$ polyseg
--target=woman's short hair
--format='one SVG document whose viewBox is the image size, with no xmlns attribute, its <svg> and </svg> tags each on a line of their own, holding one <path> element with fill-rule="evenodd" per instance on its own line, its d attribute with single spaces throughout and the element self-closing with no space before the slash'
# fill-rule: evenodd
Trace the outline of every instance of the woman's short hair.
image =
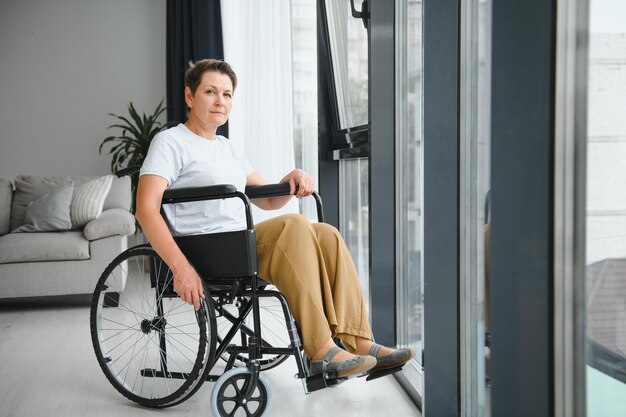
<svg viewBox="0 0 626 417">
<path fill-rule="evenodd" d="M 228 76 L 231 80 L 233 87 L 233 91 L 235 90 L 237 83 L 237 78 L 235 73 L 230 65 L 224 61 L 213 59 L 204 59 L 194 63 L 189 61 L 189 67 L 185 73 L 185 86 L 189 88 L 194 95 L 198 87 L 205 72 L 214 71 Z"/>
</svg>

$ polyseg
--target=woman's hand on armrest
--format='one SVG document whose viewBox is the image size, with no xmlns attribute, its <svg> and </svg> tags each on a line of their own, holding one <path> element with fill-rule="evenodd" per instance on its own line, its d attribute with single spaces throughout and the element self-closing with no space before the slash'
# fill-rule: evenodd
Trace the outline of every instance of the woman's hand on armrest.
<svg viewBox="0 0 626 417">
<path fill-rule="evenodd" d="M 300 169 L 295 169 L 282 179 L 281 179 L 279 183 L 290 183 L 290 193 L 293 195 L 295 192 L 297 185 L 298 189 L 297 194 L 294 194 L 298 197 L 303 197 L 310 196 L 314 191 L 314 180 L 304 171 Z"/>
<path fill-rule="evenodd" d="M 198 310 L 200 305 L 200 299 L 204 298 L 204 294 L 201 279 L 195 270 L 190 264 L 175 242 L 160 212 L 162 197 L 168 182 L 162 177 L 155 175 L 142 175 L 139 180 L 137 192 L 137 209 L 135 215 L 141 226 L 148 240 L 159 255 L 172 270 L 174 278 L 174 290 L 178 293 L 182 300 L 191 304 Z"/>
<path fill-rule="evenodd" d="M 280 180 L 280 184 L 287 183 L 290 185 L 290 194 L 292 195 L 279 197 L 255 199 L 250 202 L 265 210 L 275 210 L 280 208 L 287 204 L 294 194 L 297 185 L 298 187 L 297 197 L 305 197 L 311 195 L 314 191 L 314 182 L 312 178 L 301 169 L 295 169 Z M 255 186 L 266 185 L 267 181 L 255 171 L 247 177 L 246 186 Z"/>
</svg>

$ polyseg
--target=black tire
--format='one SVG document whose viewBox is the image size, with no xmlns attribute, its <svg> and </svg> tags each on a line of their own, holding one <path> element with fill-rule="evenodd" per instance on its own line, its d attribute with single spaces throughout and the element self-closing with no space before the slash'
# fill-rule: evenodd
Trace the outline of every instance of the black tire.
<svg viewBox="0 0 626 417">
<path fill-rule="evenodd" d="M 279 301 L 273 297 L 259 297 L 259 303 L 262 343 L 263 347 L 288 348 L 291 344 L 283 312 Z M 220 344 L 231 327 L 233 322 L 239 317 L 241 308 L 234 305 L 224 305 L 222 315 L 217 318 L 217 339 Z M 257 361 L 262 371 L 271 369 L 283 363 L 290 356 L 282 354 L 263 354 Z M 253 328 L 252 311 L 247 316 L 240 332 L 233 338 L 232 343 L 241 345 L 242 340 L 253 334 Z M 238 353 L 233 362 L 235 367 L 246 367 L 249 361 L 247 353 Z M 231 355 L 226 352 L 220 356 L 227 363 Z M 243 297 L 237 302 L 242 303 L 249 303 L 249 297 Z M 275 290 L 274 286 L 268 286 L 265 290 Z"/>
<path fill-rule="evenodd" d="M 130 400 L 149 407 L 166 407 L 180 403 L 193 394 L 204 381 L 213 363 L 215 351 L 215 317 L 211 297 L 207 295 L 199 311 L 182 301 L 172 290 L 172 272 L 152 248 L 143 246 L 129 249 L 121 254 L 106 268 L 98 282 L 92 298 L 90 320 L 92 342 L 97 359 L 106 377 L 119 392 Z"/>
<path fill-rule="evenodd" d="M 213 389 L 211 397 L 211 405 L 214 416 L 224 417 L 244 415 L 247 417 L 260 417 L 267 415 L 271 402 L 271 390 L 268 382 L 264 375 L 260 374 L 256 385 L 250 397 L 247 401 L 242 401 L 244 393 L 251 378 L 251 371 L 246 368 L 233 368 L 222 375 L 217 381 Z"/>
</svg>

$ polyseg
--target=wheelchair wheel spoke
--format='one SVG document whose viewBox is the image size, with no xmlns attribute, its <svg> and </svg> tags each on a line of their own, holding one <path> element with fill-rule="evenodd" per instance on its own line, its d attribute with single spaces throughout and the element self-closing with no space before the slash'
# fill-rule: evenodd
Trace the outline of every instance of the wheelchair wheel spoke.
<svg viewBox="0 0 626 417">
<path fill-rule="evenodd" d="M 110 354 L 112 352 L 124 343 L 129 339 L 136 334 L 140 334 L 137 332 L 134 334 L 132 334 L 127 337 L 119 342 L 118 344 L 108 350 Z M 133 345 L 130 346 L 134 346 L 134 343 Z"/>
<path fill-rule="evenodd" d="M 143 369 L 145 368 L 145 364 L 147 361 L 148 351 L 146 348 L 150 341 L 151 341 L 151 337 L 147 337 L 149 338 L 147 339 L 143 350 L 143 354 L 140 363 L 144 365 L 139 367 L 141 368 L 139 369 Z M 144 394 L 143 393 L 145 378 L 141 378 L 140 381 L 141 381 L 140 394 Z M 137 373 L 135 383 L 137 379 L 137 377 L 141 374 Z"/>
<path fill-rule="evenodd" d="M 158 407 L 170 405 L 183 400 L 194 393 L 205 379 L 213 360 L 215 346 L 215 317 L 207 313 L 212 300 L 202 302 L 203 313 L 198 314 L 192 306 L 175 297 L 169 297 L 168 289 L 173 277 L 168 267 L 150 247 L 131 248 L 114 260 L 104 272 L 99 280 L 92 300 L 91 317 L 92 341 L 101 367 L 108 379 L 118 391 L 130 399 L 141 404 Z"/>
<path fill-rule="evenodd" d="M 135 353 L 133 352 L 128 360 L 124 366 L 120 368 L 118 372 L 116 373 L 116 377 L 121 373 L 129 366 L 131 365 L 133 360 L 137 356 L 141 354 L 142 355 L 146 353 L 145 349 L 141 350 L 140 350 Z M 130 346 L 121 354 L 115 359 L 110 362 L 111 366 L 115 364 L 124 357 L 125 354 L 136 346 L 136 344 L 134 344 Z"/>
<path fill-rule="evenodd" d="M 191 364 L 193 364 L 194 360 L 190 357 L 185 355 L 182 351 L 172 344 L 172 340 L 170 338 L 170 343 L 172 347 L 172 348 L 176 349 L 177 352 Z M 170 361 L 174 362 L 174 364 L 178 366 L 179 369 L 184 370 L 184 366 L 180 366 L 179 362 L 175 359 L 172 359 L 170 356 Z M 165 353 L 160 347 L 156 341 L 152 341 L 159 350 L 160 355 Z M 192 354 L 196 352 L 192 350 L 187 347 L 187 348 Z"/>
</svg>

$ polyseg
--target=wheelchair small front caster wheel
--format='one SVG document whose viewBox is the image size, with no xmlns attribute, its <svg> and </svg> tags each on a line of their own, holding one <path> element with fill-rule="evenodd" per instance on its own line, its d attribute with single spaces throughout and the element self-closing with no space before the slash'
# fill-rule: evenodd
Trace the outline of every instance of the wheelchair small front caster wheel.
<svg viewBox="0 0 626 417">
<path fill-rule="evenodd" d="M 254 387 L 250 393 L 249 398 L 245 398 L 252 375 L 250 370 L 246 368 L 233 368 L 222 375 L 217 381 L 213 389 L 211 397 L 211 404 L 213 415 L 222 417 L 233 416 L 259 417 L 267 415 L 271 401 L 271 393 L 270 386 L 264 375 L 259 374 L 256 387 Z"/>
</svg>

